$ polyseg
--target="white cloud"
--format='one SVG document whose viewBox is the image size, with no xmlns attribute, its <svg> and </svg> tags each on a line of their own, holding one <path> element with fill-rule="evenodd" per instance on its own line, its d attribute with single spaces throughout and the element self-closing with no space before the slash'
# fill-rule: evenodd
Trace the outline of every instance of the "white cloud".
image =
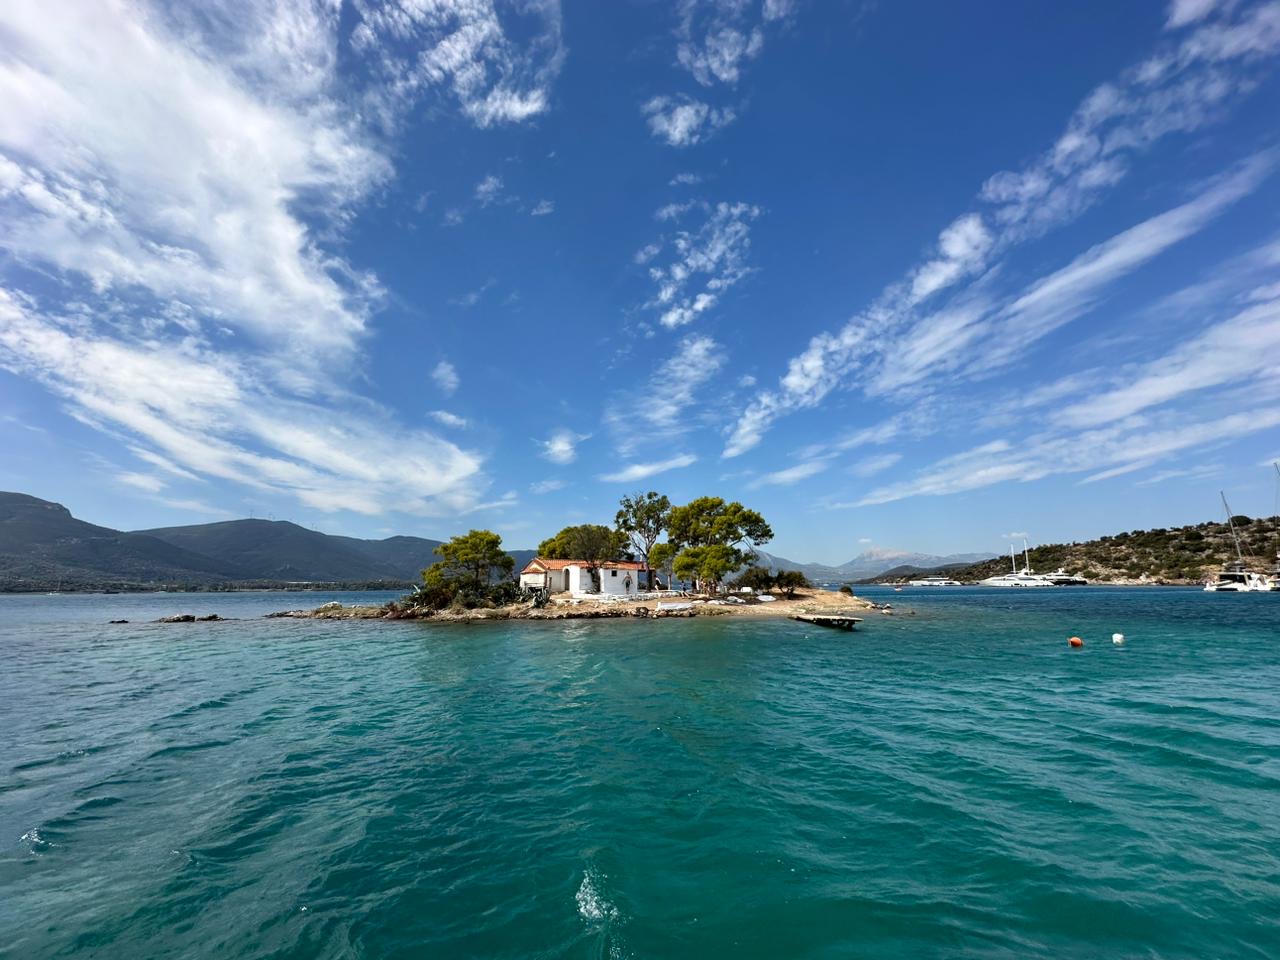
<svg viewBox="0 0 1280 960">
<path fill-rule="evenodd" d="M 559 13 L 554 4 L 528 5 L 517 45 L 487 4 L 348 6 L 330 4 L 245 2 L 228 11 L 182 4 L 83 4 L 52 0 L 0 6 L 7 58 L 0 73 L 0 243 L 9 266 L 0 278 L 0 364 L 41 383 L 74 415 L 180 477 L 225 479 L 290 496 L 324 510 L 437 512 L 467 509 L 487 486 L 478 457 L 423 431 L 406 429 L 375 404 L 342 386 L 358 372 L 363 342 L 383 293 L 378 280 L 346 259 L 344 231 L 360 205 L 388 182 L 392 172 L 384 137 L 434 84 L 450 85 L 468 116 L 480 125 L 519 118 L 543 101 L 559 64 Z"/>
<path fill-rule="evenodd" d="M 457 429 L 465 429 L 468 425 L 468 420 L 462 417 L 445 410 L 435 410 L 430 412 L 430 416 L 439 423 L 445 426 Z"/>
<path fill-rule="evenodd" d="M 696 462 L 696 456 L 689 454 L 675 456 L 666 460 L 656 462 L 631 464 L 615 472 L 600 475 L 598 479 L 604 482 L 621 483 L 638 481 L 664 472 L 689 466 Z"/>
<path fill-rule="evenodd" d="M 864 391 L 873 396 L 905 391 L 924 381 L 939 390 L 942 372 L 970 379 L 1012 362 L 1036 341 L 1091 309 L 1109 286 L 1176 244 L 1204 228 L 1229 207 L 1254 191 L 1275 167 L 1274 155 L 1258 154 L 1214 182 L 1189 202 L 1152 218 L 1086 251 L 1065 267 L 1032 284 L 1002 306 L 994 302 L 987 285 L 979 281 L 942 308 L 917 320 L 911 310 L 882 303 L 869 308 L 839 331 L 814 336 L 806 350 L 792 359 L 776 390 L 763 390 L 740 416 L 731 433 L 723 455 L 733 457 L 755 446 L 767 428 L 784 412 L 816 406 L 846 377 L 861 371 Z"/>
<path fill-rule="evenodd" d="M 681 0 L 678 7 L 677 47 L 676 56 L 678 63 L 690 72 L 698 83 L 708 87 L 718 82 L 732 86 L 740 80 L 742 67 L 761 52 L 764 40 L 763 29 L 751 22 L 753 5 L 737 2 Z M 789 11 L 790 3 L 769 0 L 764 11 L 766 20 L 778 20 Z"/>
<path fill-rule="evenodd" d="M 1146 486 L 1166 482 L 1173 479 L 1191 480 L 1191 481 L 1211 478 L 1221 475 L 1225 469 L 1221 464 L 1203 464 L 1187 468 L 1177 468 L 1160 471 L 1136 482 L 1135 486 Z"/>
<path fill-rule="evenodd" d="M 901 459 L 901 453 L 887 453 L 861 459 L 849 469 L 852 474 L 859 477 L 868 477 L 884 471 L 897 464 Z"/>
<path fill-rule="evenodd" d="M 445 213 L 441 221 L 444 226 L 453 227 L 460 226 L 465 220 L 465 215 L 461 209 L 457 208 L 450 208 Z"/>
<path fill-rule="evenodd" d="M 1128 374 L 1128 382 L 1111 390 L 1092 395 L 1063 409 L 1057 419 L 1067 426 L 1088 427 L 1119 420 L 1154 406 L 1166 404 L 1187 394 L 1227 384 L 1242 385 L 1259 376 L 1280 376 L 1280 299 L 1251 306 L 1229 320 L 1211 327 L 1195 337 L 1177 346 L 1164 356 Z"/>
<path fill-rule="evenodd" d="M 523 43 L 511 40 L 494 3 L 485 0 L 456 0 L 452 2 L 422 2 L 418 0 L 393 0 L 389 3 L 352 5 L 357 22 L 351 34 L 353 48 L 375 61 L 386 84 L 369 106 L 376 109 L 403 109 L 432 87 L 445 87 L 452 91 L 464 113 L 479 127 L 522 122 L 549 109 L 551 88 L 565 58 L 561 38 L 561 12 L 558 0 L 535 0 L 510 8 L 510 17 Z"/>
<path fill-rule="evenodd" d="M 165 481 L 161 478 L 152 474 L 132 472 L 120 472 L 114 478 L 120 482 L 144 491 L 153 493 L 158 492 L 166 485 Z"/>
<path fill-rule="evenodd" d="M 1020 540 L 1029 539 L 1029 534 L 1026 532 L 1009 532 L 1011 533 L 1002 534 L 1003 539 L 1016 540 Z"/>
<path fill-rule="evenodd" d="M 860 500 L 859 505 L 881 504 L 916 496 L 938 496 L 958 493 L 1009 481 L 1026 482 L 1052 475 L 1088 474 L 1091 482 L 1129 473 L 1190 450 L 1223 443 L 1280 426 L 1280 409 L 1269 407 L 1243 408 L 1233 405 L 1236 411 L 1191 418 L 1183 412 L 1158 425 L 1140 417 L 1073 434 L 1053 433 L 1029 437 L 1014 443 L 1006 440 L 994 441 L 928 465 L 911 478 L 877 488 Z"/>
<path fill-rule="evenodd" d="M 77 321 L 40 312 L 30 302 L 0 288 L 0 366 L 36 380 L 64 401 L 68 412 L 90 426 L 121 437 L 150 463 L 169 465 L 176 475 L 220 479 L 292 497 L 314 508 L 375 514 L 392 509 L 431 516 L 466 508 L 486 486 L 479 457 L 425 432 L 403 430 L 372 404 L 347 396 L 339 416 L 326 403 L 287 396 L 258 379 L 244 362 L 214 353 L 197 343 L 124 342 L 83 330 Z"/>
<path fill-rule="evenodd" d="M 657 263 L 658 253 L 648 257 L 650 279 L 657 285 L 657 292 L 646 306 L 662 311 L 658 322 L 671 329 L 686 325 L 715 306 L 726 292 L 751 272 L 746 260 L 750 249 L 750 223 L 760 215 L 760 208 L 750 204 L 721 202 L 715 205 L 695 204 L 681 209 L 681 214 L 696 210 L 705 216 L 704 222 L 695 230 L 680 230 L 663 241 L 662 250 L 670 252 L 664 263 Z"/>
<path fill-rule="evenodd" d="M 691 430 L 702 418 L 692 409 L 702 388 L 716 376 L 725 364 L 724 347 L 708 335 L 697 335 L 680 340 L 674 353 L 657 366 L 637 395 L 645 397 L 643 430 L 636 427 L 634 394 L 626 395 L 610 406 L 607 421 L 620 454 L 628 458 L 645 446 L 670 446 L 671 442 Z"/>
<path fill-rule="evenodd" d="M 641 108 L 653 135 L 664 140 L 671 146 L 686 147 L 702 142 L 719 130 L 733 122 L 735 114 L 731 108 L 714 108 L 707 104 L 683 95 L 675 97 L 657 96 L 646 102 Z"/>
<path fill-rule="evenodd" d="M 981 268 L 994 240 L 978 214 L 968 214 L 956 220 L 940 234 L 938 242 L 939 257 L 927 262 L 917 269 L 912 281 L 911 295 L 914 302 L 923 300 L 938 290 L 950 285 L 961 276 Z"/>
<path fill-rule="evenodd" d="M 591 435 L 581 435 L 566 429 L 559 429 L 551 434 L 547 440 L 539 442 L 543 449 L 541 455 L 545 459 L 558 464 L 565 464 L 572 463 L 577 457 L 576 447 L 579 442 L 589 439 Z"/>
<path fill-rule="evenodd" d="M 433 369 L 431 375 L 438 388 L 447 395 L 453 394 L 458 388 L 460 384 L 460 378 L 453 364 L 446 360 L 440 360 Z"/>
<path fill-rule="evenodd" d="M 560 490 L 566 486 L 566 482 L 559 479 L 547 479 L 530 484 L 530 491 L 535 494 L 539 495 Z"/>
<path fill-rule="evenodd" d="M 503 196 L 503 179 L 499 176 L 491 174 L 483 178 L 477 185 L 474 192 L 475 199 L 484 207 L 488 206 L 496 202 Z"/>
<path fill-rule="evenodd" d="M 673 187 L 680 186 L 690 186 L 697 185 L 703 182 L 703 177 L 697 174 L 686 172 L 675 175 L 670 181 L 668 185 Z"/>
<path fill-rule="evenodd" d="M 870 373 L 884 392 L 914 389 L 939 367 L 968 378 L 1009 362 L 1028 344 L 1089 308 L 1105 285 L 1196 230 L 1253 188 L 1271 158 L 1258 158 L 1196 200 L 1091 251 L 1070 269 L 1030 290 L 1002 316 L 987 316 L 1000 300 L 994 294 L 1004 253 L 1074 218 L 1127 174 L 1131 159 L 1164 137 L 1197 129 L 1217 118 L 1231 102 L 1257 88 L 1264 61 L 1280 51 L 1280 3 L 1267 3 L 1245 8 L 1223 5 L 1218 15 L 1180 35 L 1178 42 L 1125 71 L 1116 81 L 1099 86 L 1081 103 L 1051 147 L 1021 170 L 1000 172 L 988 179 L 977 198 L 982 210 L 959 217 L 939 238 L 938 252 L 910 270 L 842 328 L 813 336 L 805 350 L 791 359 L 776 388 L 761 390 L 740 414 L 723 453 L 733 458 L 756 445 L 779 416 L 815 406 L 853 374 Z M 922 319 L 915 314 L 918 304 L 976 276 L 955 302 Z M 948 335 L 960 338 L 954 350 L 944 348 Z"/>
<path fill-rule="evenodd" d="M 1214 8 L 1222 5 L 1223 0 L 1172 0 L 1168 8 L 1166 26 L 1172 30 L 1202 20 L 1212 12 Z"/>
<path fill-rule="evenodd" d="M 540 201 L 531 209 L 530 214 L 536 217 L 549 215 L 555 211 L 555 203 L 547 198 Z"/>
<path fill-rule="evenodd" d="M 765 486 L 789 486 L 826 471 L 831 464 L 825 460 L 813 460 L 761 476 L 748 485 L 753 489 Z"/>
</svg>

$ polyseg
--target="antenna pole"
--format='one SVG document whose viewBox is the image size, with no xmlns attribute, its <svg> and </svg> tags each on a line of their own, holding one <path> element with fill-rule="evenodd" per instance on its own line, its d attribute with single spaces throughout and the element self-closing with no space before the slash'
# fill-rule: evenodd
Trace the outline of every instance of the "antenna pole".
<svg viewBox="0 0 1280 960">
<path fill-rule="evenodd" d="M 1243 559 L 1238 536 L 1235 529 L 1230 508 L 1225 498 L 1225 493 L 1220 490 L 1220 495 L 1222 499 L 1234 545 L 1237 553 L 1238 560 L 1242 563 Z"/>
</svg>

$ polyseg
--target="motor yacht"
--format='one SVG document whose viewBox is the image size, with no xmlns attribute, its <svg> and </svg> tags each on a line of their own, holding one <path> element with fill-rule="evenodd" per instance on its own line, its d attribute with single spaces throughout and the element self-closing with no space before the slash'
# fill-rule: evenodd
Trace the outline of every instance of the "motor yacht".
<svg viewBox="0 0 1280 960">
<path fill-rule="evenodd" d="M 908 585 L 915 586 L 937 587 L 948 586 L 962 586 L 963 584 L 959 581 L 945 577 L 939 576 L 929 576 L 910 581 Z"/>
<path fill-rule="evenodd" d="M 1016 565 L 1016 557 L 1012 543 L 1010 547 L 1011 565 L 1011 573 L 990 577 L 980 581 L 980 585 L 995 587 L 1047 587 L 1056 585 L 1053 581 L 1044 576 L 1034 574 L 1030 567 L 1027 545 L 1024 540 L 1024 567 L 1020 572 Z"/>
<path fill-rule="evenodd" d="M 1088 585 L 1088 580 L 1082 576 L 1066 573 L 1061 567 L 1059 569 L 1043 576 L 1054 584 L 1059 586 L 1068 585 Z"/>
</svg>

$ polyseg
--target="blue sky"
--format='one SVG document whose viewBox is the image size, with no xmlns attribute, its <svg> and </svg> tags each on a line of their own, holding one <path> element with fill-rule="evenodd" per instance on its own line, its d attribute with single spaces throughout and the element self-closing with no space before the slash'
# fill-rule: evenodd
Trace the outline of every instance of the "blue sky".
<svg viewBox="0 0 1280 960">
<path fill-rule="evenodd" d="M 838 563 L 872 546 L 939 552 L 1001 549 L 1009 536 L 1047 542 L 1214 517 L 1221 487 L 1237 512 L 1271 513 L 1280 445 L 1280 3 L 1214 2 L 960 5 L 793 0 L 564 3 L 463 1 L 188 4 L 13 2 L 0 13 L 0 486 L 58 500 L 91 521 L 131 529 L 255 514 L 357 536 L 444 536 L 482 525 L 525 547 L 571 522 L 610 521 L 620 494 L 653 487 L 679 500 L 710 493 L 743 500 L 774 522 L 776 554 Z"/>
</svg>

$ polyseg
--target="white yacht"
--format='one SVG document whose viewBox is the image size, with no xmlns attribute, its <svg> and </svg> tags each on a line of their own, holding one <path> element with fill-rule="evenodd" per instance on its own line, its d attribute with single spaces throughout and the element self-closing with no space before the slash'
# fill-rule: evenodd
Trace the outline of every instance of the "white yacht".
<svg viewBox="0 0 1280 960">
<path fill-rule="evenodd" d="M 1003 587 L 1048 587 L 1057 585 L 1047 577 L 1034 574 L 1030 567 L 1027 545 L 1024 540 L 1024 567 L 1020 572 L 1017 568 L 1014 547 L 1010 545 L 1011 567 L 1011 573 L 990 577 L 980 581 L 980 586 Z"/>
<path fill-rule="evenodd" d="M 1235 549 L 1237 559 L 1228 563 L 1214 581 L 1205 585 L 1204 590 L 1208 592 L 1269 592 L 1276 589 L 1274 582 L 1265 574 L 1252 571 L 1247 569 L 1244 561 L 1239 539 L 1235 529 L 1230 508 L 1225 498 L 1225 493 L 1221 493 L 1222 499 Z"/>
<path fill-rule="evenodd" d="M 947 586 L 962 586 L 963 584 L 959 581 L 945 577 L 939 576 L 929 576 L 910 581 L 907 585 L 914 586 L 938 587 Z"/>
<path fill-rule="evenodd" d="M 1044 576 L 1055 585 L 1061 586 L 1068 585 L 1088 585 L 1088 580 L 1081 576 L 1067 573 L 1061 568 Z"/>
</svg>

